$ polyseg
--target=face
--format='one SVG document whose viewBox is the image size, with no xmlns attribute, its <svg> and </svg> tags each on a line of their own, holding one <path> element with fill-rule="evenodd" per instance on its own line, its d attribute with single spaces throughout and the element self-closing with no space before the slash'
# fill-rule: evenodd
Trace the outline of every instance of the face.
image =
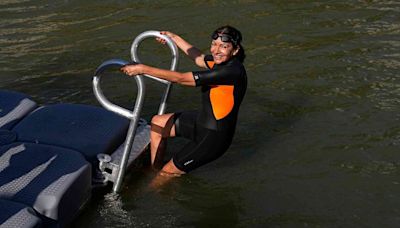
<svg viewBox="0 0 400 228">
<path fill-rule="evenodd" d="M 215 64 L 219 64 L 225 62 L 229 60 L 235 55 L 236 55 L 239 49 L 237 48 L 235 49 L 232 44 L 233 43 L 227 42 L 223 42 L 219 36 L 218 39 L 212 40 L 211 46 L 210 50 L 214 60 Z"/>
</svg>

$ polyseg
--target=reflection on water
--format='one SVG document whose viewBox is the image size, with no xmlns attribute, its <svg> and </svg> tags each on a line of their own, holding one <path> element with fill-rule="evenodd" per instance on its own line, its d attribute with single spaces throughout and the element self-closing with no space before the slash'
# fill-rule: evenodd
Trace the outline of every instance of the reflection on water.
<svg viewBox="0 0 400 228">
<path fill-rule="evenodd" d="M 129 49 L 133 38 L 141 32 L 152 29 L 175 31 L 206 52 L 209 48 L 209 34 L 219 24 L 232 24 L 242 30 L 247 57 L 245 64 L 249 75 L 249 88 L 241 110 L 235 139 L 228 153 L 215 162 L 171 183 L 158 193 L 145 190 L 153 174 L 142 168 L 133 171 L 119 197 L 101 194 L 93 199 L 76 222 L 76 226 L 97 227 L 159 226 L 166 227 L 220 226 L 263 227 L 355 227 L 397 227 L 399 223 L 399 153 L 400 137 L 399 116 L 400 93 L 398 72 L 400 67 L 399 48 L 400 22 L 399 17 L 400 5 L 399 1 L 342 1 L 336 2 L 239 0 L 235 1 L 88 1 L 2 0 L 0 6 L 0 88 L 20 91 L 29 94 L 40 104 L 66 102 L 98 105 L 91 88 L 91 76 L 97 65 L 109 58 L 130 59 Z M 118 73 L 106 76 L 102 87 L 111 100 L 126 107 L 131 107 L 136 93 L 134 82 Z M 169 111 L 195 109 L 200 98 L 196 90 L 175 86 L 169 102 Z M 143 47 L 143 61 L 160 66 L 169 65 L 169 52 L 150 41 Z M 148 119 L 157 109 L 162 86 L 146 80 L 147 93 L 144 114 Z M 180 71 L 197 70 L 189 60 L 181 57 Z M 180 148 L 181 141 L 172 141 L 170 149 L 174 151 Z"/>
</svg>

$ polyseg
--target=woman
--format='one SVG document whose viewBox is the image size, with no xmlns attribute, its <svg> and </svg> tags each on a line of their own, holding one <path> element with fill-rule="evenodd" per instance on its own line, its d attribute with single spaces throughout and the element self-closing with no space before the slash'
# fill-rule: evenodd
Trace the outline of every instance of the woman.
<svg viewBox="0 0 400 228">
<path fill-rule="evenodd" d="M 191 141 L 180 151 L 174 155 L 170 161 L 162 167 L 161 174 L 176 176 L 189 172 L 220 157 L 230 146 L 234 134 L 239 107 L 247 89 L 247 78 L 243 62 L 245 57 L 244 50 L 241 44 L 242 38 L 240 31 L 230 26 L 224 26 L 213 32 L 210 51 L 212 55 L 205 55 L 178 35 L 165 31 L 160 33 L 171 38 L 181 50 L 195 62 L 198 67 L 207 68 L 207 70 L 181 73 L 157 68 L 141 64 L 124 66 L 121 70 L 125 73 L 132 76 L 140 74 L 147 74 L 176 83 L 188 86 L 201 86 L 202 100 L 202 107 L 200 111 L 194 112 L 180 112 L 153 116 L 151 124 L 151 162 L 153 167 L 162 155 L 166 138 L 178 136 L 187 138 Z M 165 40 L 157 39 L 164 44 Z"/>
</svg>

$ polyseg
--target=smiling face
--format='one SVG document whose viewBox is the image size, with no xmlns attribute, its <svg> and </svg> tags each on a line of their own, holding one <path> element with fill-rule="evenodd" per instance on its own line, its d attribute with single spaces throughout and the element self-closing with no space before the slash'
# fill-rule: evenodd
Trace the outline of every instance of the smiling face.
<svg viewBox="0 0 400 228">
<path fill-rule="evenodd" d="M 212 40 L 210 51 L 213 57 L 215 64 L 219 64 L 225 62 L 229 60 L 235 55 L 238 53 L 239 47 L 235 48 L 233 47 L 232 43 L 228 42 L 223 42 L 220 37 L 216 38 L 218 39 Z"/>
</svg>

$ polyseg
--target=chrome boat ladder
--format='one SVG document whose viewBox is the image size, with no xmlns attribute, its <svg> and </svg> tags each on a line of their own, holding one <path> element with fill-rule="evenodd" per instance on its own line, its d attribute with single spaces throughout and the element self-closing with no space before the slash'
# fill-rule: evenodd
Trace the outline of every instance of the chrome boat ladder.
<svg viewBox="0 0 400 228">
<path fill-rule="evenodd" d="M 97 69 L 93 79 L 93 88 L 95 96 L 101 105 L 106 109 L 129 119 L 130 123 L 124 144 L 111 155 L 101 154 L 98 155 L 100 173 L 104 179 L 104 183 L 108 181 L 113 182 L 113 192 L 116 193 L 120 191 L 125 172 L 127 168 L 146 148 L 150 141 L 150 127 L 144 120 L 140 119 L 140 116 L 143 105 L 145 94 L 145 86 L 143 76 L 156 80 L 166 86 L 160 104 L 158 112 L 159 115 L 165 113 L 167 102 L 172 86 L 171 82 L 146 74 L 142 75 L 138 75 L 134 77 L 138 88 L 135 104 L 133 110 L 129 110 L 112 103 L 105 97 L 100 87 L 101 75 L 103 71 L 110 67 L 121 67 L 130 63 L 120 59 L 112 59 L 102 63 Z M 179 57 L 177 48 L 174 42 L 167 36 L 161 35 L 159 31 L 147 31 L 138 35 L 134 40 L 131 46 L 131 58 L 136 63 L 141 63 L 137 54 L 138 46 L 144 39 L 154 37 L 164 39 L 171 51 L 172 59 L 170 70 L 176 71 Z"/>
</svg>

